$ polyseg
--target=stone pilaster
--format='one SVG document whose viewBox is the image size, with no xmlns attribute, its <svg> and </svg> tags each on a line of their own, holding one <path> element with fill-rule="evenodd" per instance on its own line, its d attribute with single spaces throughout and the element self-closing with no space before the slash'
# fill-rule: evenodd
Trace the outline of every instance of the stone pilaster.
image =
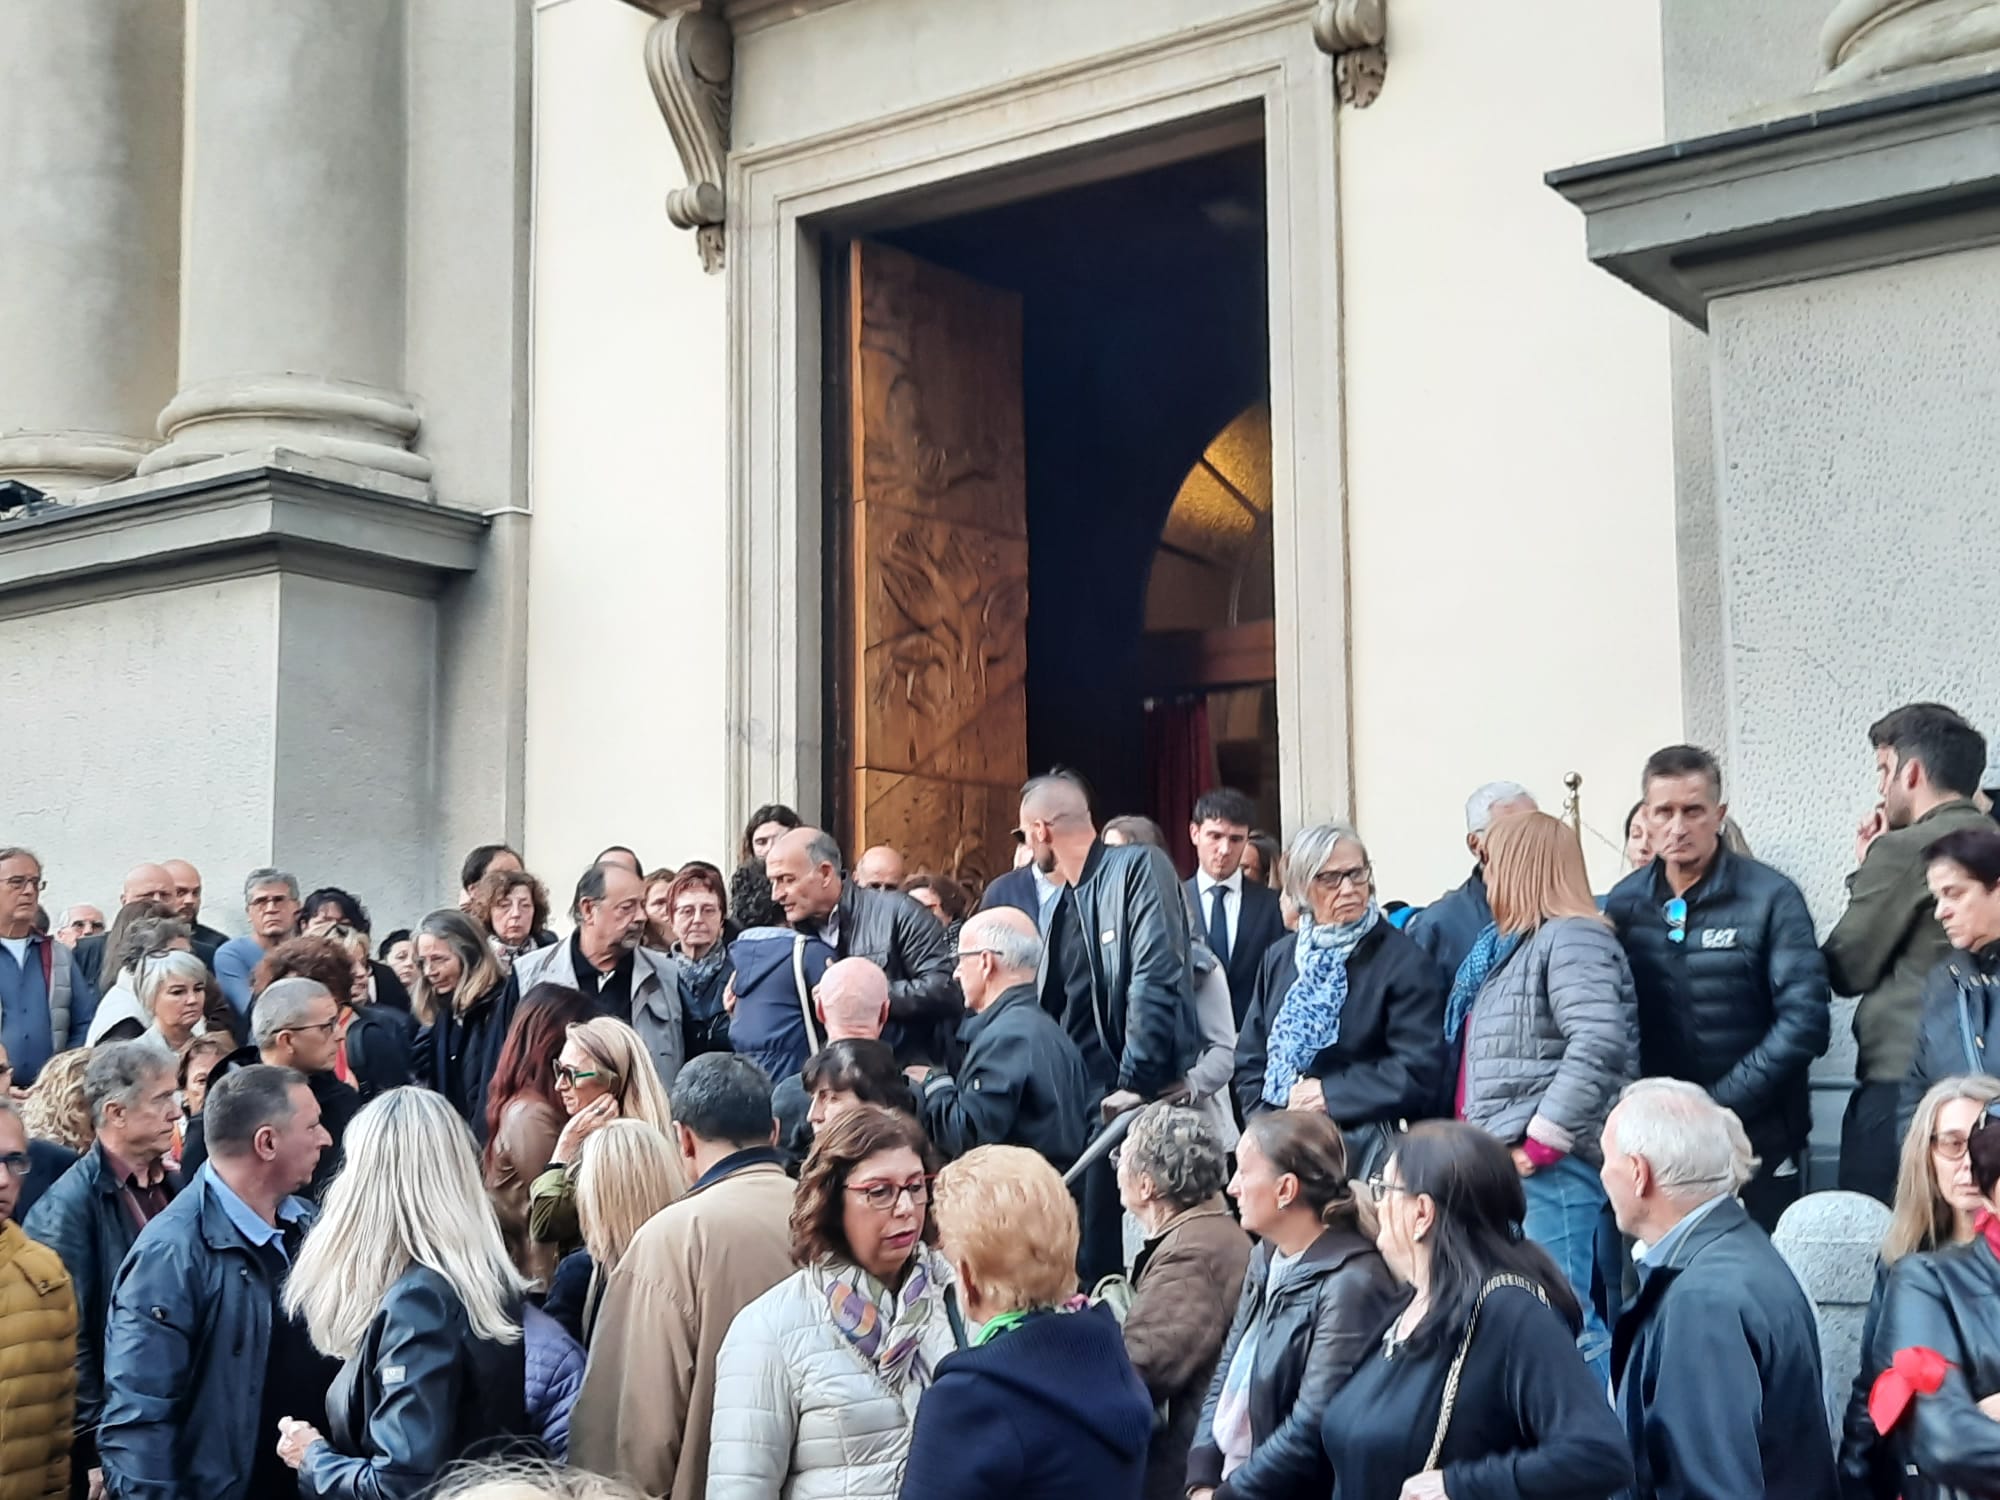
<svg viewBox="0 0 2000 1500">
<path fill-rule="evenodd" d="M 221 458 L 293 451 L 428 483 L 431 462 L 410 450 L 420 419 L 403 383 L 406 213 L 405 0 L 190 0 L 187 105 L 192 145 L 187 171 L 179 391 L 158 415 L 166 443 L 139 466 L 147 474 Z"/>
<path fill-rule="evenodd" d="M 2000 67 L 2000 0 L 1839 0 L 1820 35 L 1824 74 L 1819 85 L 1820 90 L 1887 90 Z"/>
<path fill-rule="evenodd" d="M 0 7 L 0 202 L 7 216 L 0 235 L 0 476 L 60 494 L 128 476 L 149 446 L 158 407 L 174 388 L 180 165 L 181 7 L 152 0 L 9 0 Z"/>
</svg>

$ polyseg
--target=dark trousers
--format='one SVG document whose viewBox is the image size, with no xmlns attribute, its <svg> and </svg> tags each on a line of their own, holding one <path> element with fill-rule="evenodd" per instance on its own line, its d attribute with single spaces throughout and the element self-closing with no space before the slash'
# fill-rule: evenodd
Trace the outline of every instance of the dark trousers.
<svg viewBox="0 0 2000 1500">
<path fill-rule="evenodd" d="M 1837 1185 L 1843 1190 L 1865 1194 L 1892 1206 L 1901 1146 L 1897 1125 L 1902 1087 L 1901 1082 L 1863 1082 L 1852 1092 L 1843 1117 Z"/>
<path fill-rule="evenodd" d="M 1801 1196 L 1803 1173 L 1796 1171 L 1783 1176 L 1777 1176 L 1774 1169 L 1790 1158 L 1778 1158 L 1768 1163 L 1741 1192 L 1740 1197 L 1746 1212 L 1767 1234 L 1775 1232 L 1778 1222 L 1784 1211 Z"/>
<path fill-rule="evenodd" d="M 1077 1185 L 1081 1208 L 1078 1265 L 1080 1280 L 1086 1292 L 1105 1276 L 1121 1273 L 1125 1270 L 1123 1240 L 1123 1208 L 1117 1181 L 1117 1168 L 1109 1156 L 1087 1169 Z"/>
</svg>

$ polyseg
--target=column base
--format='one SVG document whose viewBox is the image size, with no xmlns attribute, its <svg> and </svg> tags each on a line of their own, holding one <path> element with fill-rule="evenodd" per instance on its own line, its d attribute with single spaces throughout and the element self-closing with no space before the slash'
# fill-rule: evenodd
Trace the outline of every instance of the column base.
<svg viewBox="0 0 2000 1500">
<path fill-rule="evenodd" d="M 18 432 L 0 435 L 0 479 L 20 481 L 65 500 L 80 489 L 112 482 L 131 476 L 154 443 L 113 434 L 82 431 Z"/>
<path fill-rule="evenodd" d="M 244 375 L 202 382 L 182 390 L 161 412 L 160 429 L 168 441 L 141 459 L 136 472 L 141 476 L 264 450 L 279 449 L 403 477 L 428 485 L 432 475 L 431 460 L 408 449 L 422 422 L 414 405 L 402 394 L 357 382 L 288 375 Z"/>
</svg>

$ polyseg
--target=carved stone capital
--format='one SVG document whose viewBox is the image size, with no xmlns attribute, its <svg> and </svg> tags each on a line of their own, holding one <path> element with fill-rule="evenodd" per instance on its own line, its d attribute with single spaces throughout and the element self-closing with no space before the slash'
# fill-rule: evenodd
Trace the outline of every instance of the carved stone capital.
<svg viewBox="0 0 2000 1500">
<path fill-rule="evenodd" d="M 1341 102 L 1357 108 L 1367 107 L 1379 94 L 1386 72 L 1386 0 L 1316 0 L 1311 25 L 1319 46 L 1335 58 L 1336 81 Z"/>
<path fill-rule="evenodd" d="M 687 175 L 687 185 L 670 192 L 665 203 L 668 217 L 677 227 L 695 230 L 704 268 L 711 273 L 721 270 L 724 262 L 725 166 L 728 151 L 733 68 L 733 36 L 726 22 L 705 8 L 689 8 L 664 17 L 649 32 L 645 46 L 645 66 L 656 98 Z"/>
<path fill-rule="evenodd" d="M 1866 84 L 1895 75 L 1897 86 L 1909 86 L 1948 74 L 1977 72 L 2000 66 L 2000 0 L 1838 0 L 1822 30 L 1820 44 L 1825 73 L 1818 87 L 1827 90 Z"/>
</svg>

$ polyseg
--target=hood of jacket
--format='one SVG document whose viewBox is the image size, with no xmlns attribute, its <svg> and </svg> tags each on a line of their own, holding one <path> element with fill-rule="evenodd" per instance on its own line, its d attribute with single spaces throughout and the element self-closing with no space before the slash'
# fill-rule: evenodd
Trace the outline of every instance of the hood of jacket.
<svg viewBox="0 0 2000 1500">
<path fill-rule="evenodd" d="M 750 987 L 769 979 L 781 969 L 789 971 L 796 934 L 789 928 L 764 927 L 747 929 L 728 948 L 729 961 L 735 970 L 737 993 L 741 993 Z M 808 938 L 809 943 L 821 940 Z"/>
<path fill-rule="evenodd" d="M 938 1381 L 976 1376 L 1002 1385 L 1032 1409 L 1035 1415 L 1022 1427 L 1046 1435 L 1052 1444 L 1080 1441 L 1095 1445 L 1122 1459 L 1135 1460 L 1146 1453 L 1153 1429 L 1153 1403 L 1131 1367 L 1118 1323 L 1109 1308 L 1100 1304 L 1075 1313 L 1040 1314 L 975 1348 L 956 1354 L 939 1370 Z"/>
</svg>

